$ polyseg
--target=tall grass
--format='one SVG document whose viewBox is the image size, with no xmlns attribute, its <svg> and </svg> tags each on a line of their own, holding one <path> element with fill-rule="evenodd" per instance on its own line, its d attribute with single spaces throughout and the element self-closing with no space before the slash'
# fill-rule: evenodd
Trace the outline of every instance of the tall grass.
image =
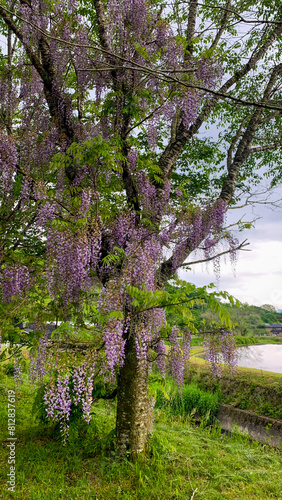
<svg viewBox="0 0 282 500">
<path fill-rule="evenodd" d="M 207 392 L 201 389 L 194 384 L 185 385 L 182 390 L 172 387 L 166 397 L 161 389 L 162 388 L 157 389 L 157 394 L 155 406 L 157 408 L 163 408 L 168 411 L 173 415 L 180 415 L 190 417 L 197 419 L 205 419 L 207 424 L 212 423 L 217 414 L 219 405 L 219 399 L 217 394 Z"/>
</svg>

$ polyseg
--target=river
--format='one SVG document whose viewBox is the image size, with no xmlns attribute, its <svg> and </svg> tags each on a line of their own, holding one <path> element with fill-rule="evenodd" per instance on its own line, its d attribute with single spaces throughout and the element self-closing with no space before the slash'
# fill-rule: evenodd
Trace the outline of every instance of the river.
<svg viewBox="0 0 282 500">
<path fill-rule="evenodd" d="M 259 369 L 277 373 L 282 373 L 282 345 L 266 344 L 264 345 L 257 345 L 245 347 L 240 347 L 238 350 L 239 354 L 239 358 L 238 365 L 242 367 Z"/>
</svg>

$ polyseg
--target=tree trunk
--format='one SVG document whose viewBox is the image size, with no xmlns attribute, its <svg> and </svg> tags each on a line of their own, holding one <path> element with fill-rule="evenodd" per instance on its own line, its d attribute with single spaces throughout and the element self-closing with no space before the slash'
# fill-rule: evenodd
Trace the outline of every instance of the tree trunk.
<svg viewBox="0 0 282 500">
<path fill-rule="evenodd" d="M 122 455 L 129 451 L 133 460 L 144 450 L 147 440 L 148 418 L 148 368 L 144 363 L 139 368 L 136 353 L 135 342 L 133 335 L 127 340 L 124 365 L 121 367 L 118 378 L 117 409 L 117 417 L 116 424 L 118 453 Z"/>
</svg>

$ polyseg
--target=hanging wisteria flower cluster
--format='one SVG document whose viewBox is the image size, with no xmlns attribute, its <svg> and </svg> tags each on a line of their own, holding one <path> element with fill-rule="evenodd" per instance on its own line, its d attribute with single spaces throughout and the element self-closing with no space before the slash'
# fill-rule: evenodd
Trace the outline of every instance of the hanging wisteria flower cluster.
<svg viewBox="0 0 282 500">
<path fill-rule="evenodd" d="M 184 332 L 183 337 L 180 333 L 179 329 L 175 326 L 172 330 L 169 340 L 170 342 L 170 346 L 168 354 L 168 362 L 169 372 L 179 387 L 183 387 L 184 375 L 184 370 L 189 360 L 190 354 L 190 348 L 191 336 L 189 332 L 187 331 Z M 182 341 L 180 345 L 180 343 L 180 337 Z"/>
<path fill-rule="evenodd" d="M 18 162 L 18 155 L 16 147 L 10 139 L 0 132 L 0 194 L 2 190 L 7 197 L 9 195 L 13 185 L 15 179 L 17 160 Z"/>
<path fill-rule="evenodd" d="M 213 376 L 220 377 L 222 372 L 222 363 L 226 365 L 230 372 L 235 372 L 238 364 L 238 354 L 237 350 L 234 336 L 232 332 L 221 328 L 219 332 L 215 332 L 206 336 L 203 343 L 204 349 L 204 358 L 210 365 Z"/>
<path fill-rule="evenodd" d="M 19 263 L 15 264 L 7 265 L 2 271 L 0 275 L 0 281 L 2 292 L 2 301 L 8 303 L 12 301 L 17 297 L 22 297 L 28 290 L 30 282 L 30 276 L 28 267 Z"/>
<path fill-rule="evenodd" d="M 62 368 L 57 375 L 45 389 L 43 398 L 45 406 L 47 420 L 58 422 L 60 426 L 60 430 L 62 434 L 65 445 L 69 432 L 69 426 L 72 410 L 76 407 L 80 407 L 83 419 L 89 424 L 91 417 L 90 413 L 93 400 L 93 381 L 95 373 L 95 363 L 92 359 L 91 363 L 85 362 L 81 365 L 64 374 Z"/>
<path fill-rule="evenodd" d="M 14 371 L 13 375 L 14 379 L 16 385 L 20 385 L 22 383 L 23 379 L 23 372 L 22 361 L 20 356 L 19 356 L 15 358 L 14 363 Z"/>
<path fill-rule="evenodd" d="M 47 284 L 51 297 L 63 299 L 63 305 L 65 306 L 69 303 L 80 303 L 81 292 L 89 290 L 91 286 L 91 281 L 89 274 L 91 270 L 96 268 L 100 252 L 101 236 L 97 225 L 93 233 L 93 227 L 88 233 L 82 230 L 75 234 L 70 230 L 59 231 L 50 228 L 48 235 L 47 248 L 47 261 L 46 268 Z"/>
<path fill-rule="evenodd" d="M 46 365 L 47 359 L 48 337 L 48 331 L 44 332 L 44 328 L 35 324 L 34 327 L 35 330 L 39 330 L 41 332 L 41 336 L 39 339 L 36 351 L 30 352 L 29 377 L 32 382 L 37 381 L 43 383 L 44 376 L 49 373 Z"/>
</svg>

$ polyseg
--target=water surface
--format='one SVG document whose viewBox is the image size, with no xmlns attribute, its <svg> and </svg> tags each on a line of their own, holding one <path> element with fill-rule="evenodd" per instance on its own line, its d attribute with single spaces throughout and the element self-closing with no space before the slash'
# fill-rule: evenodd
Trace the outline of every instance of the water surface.
<svg viewBox="0 0 282 500">
<path fill-rule="evenodd" d="M 239 357 L 238 365 L 242 367 L 259 369 L 277 373 L 282 373 L 282 345 L 268 344 L 264 345 L 258 345 L 246 347 L 241 347 L 238 349 Z"/>
</svg>

